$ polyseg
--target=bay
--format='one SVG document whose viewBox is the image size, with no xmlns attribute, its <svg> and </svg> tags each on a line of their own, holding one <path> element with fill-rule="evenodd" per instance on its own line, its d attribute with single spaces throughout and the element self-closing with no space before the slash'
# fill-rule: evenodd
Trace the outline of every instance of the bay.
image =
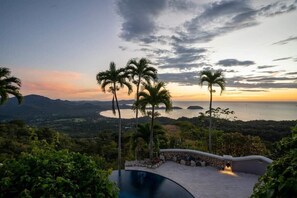
<svg viewBox="0 0 297 198">
<path fill-rule="evenodd" d="M 236 113 L 231 118 L 235 116 L 237 120 L 249 121 L 250 120 L 273 120 L 277 121 L 286 120 L 297 120 L 297 102 L 232 102 L 227 102 L 213 102 L 213 108 L 219 107 L 222 108 L 228 108 Z M 168 117 L 173 119 L 177 119 L 181 117 L 186 117 L 190 118 L 199 116 L 199 112 L 203 112 L 207 111 L 209 107 L 209 102 L 203 101 L 174 101 L 172 106 L 180 107 L 183 109 L 174 109 L 168 113 L 161 109 L 157 111 L 162 115 L 160 116 Z M 136 117 L 134 111 L 129 109 L 121 109 L 122 118 L 128 119 Z M 113 115 L 111 110 L 100 112 L 100 115 L 107 117 L 117 118 L 117 115 Z M 186 109 L 190 106 L 200 106 L 204 109 Z"/>
</svg>

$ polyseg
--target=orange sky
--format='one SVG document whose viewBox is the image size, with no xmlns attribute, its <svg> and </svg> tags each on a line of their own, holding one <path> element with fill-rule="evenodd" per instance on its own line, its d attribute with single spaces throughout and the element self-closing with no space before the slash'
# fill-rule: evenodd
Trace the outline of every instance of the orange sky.
<svg viewBox="0 0 297 198">
<path fill-rule="evenodd" d="M 107 92 L 103 93 L 96 81 L 95 76 L 87 76 L 77 72 L 61 71 L 39 70 L 18 69 L 13 71 L 15 76 L 18 76 L 22 81 L 22 86 L 21 91 L 23 95 L 34 94 L 39 94 L 54 99 L 83 100 L 111 100 L 111 94 Z M 221 96 L 217 88 L 218 92 L 214 93 L 214 100 L 219 101 L 297 101 L 297 89 L 268 89 L 263 92 L 248 92 L 226 87 L 226 92 L 225 90 Z M 181 86 L 171 83 L 166 85 L 171 93 L 173 100 L 180 101 L 209 101 L 209 93 L 206 84 L 202 87 L 198 85 L 192 86 Z M 119 94 L 119 99 L 132 99 L 136 96 L 134 91 L 129 97 L 127 94 L 127 90 L 123 89 Z"/>
</svg>

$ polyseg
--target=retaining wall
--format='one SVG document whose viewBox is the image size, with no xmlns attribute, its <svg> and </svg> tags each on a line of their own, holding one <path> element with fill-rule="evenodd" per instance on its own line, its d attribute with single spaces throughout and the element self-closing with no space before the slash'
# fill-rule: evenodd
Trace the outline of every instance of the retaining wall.
<svg viewBox="0 0 297 198">
<path fill-rule="evenodd" d="M 237 172 L 242 172 L 255 174 L 260 175 L 264 174 L 269 164 L 272 163 L 272 160 L 263 156 L 256 155 L 240 157 L 233 157 L 229 155 L 225 155 L 221 156 L 205 152 L 195 150 L 185 149 L 160 149 L 160 155 L 164 156 L 165 160 L 169 160 L 174 161 L 181 162 L 181 160 L 188 159 L 192 161 L 204 161 L 208 165 L 219 168 L 219 169 L 223 169 L 228 162 L 232 166 L 232 171 Z"/>
</svg>

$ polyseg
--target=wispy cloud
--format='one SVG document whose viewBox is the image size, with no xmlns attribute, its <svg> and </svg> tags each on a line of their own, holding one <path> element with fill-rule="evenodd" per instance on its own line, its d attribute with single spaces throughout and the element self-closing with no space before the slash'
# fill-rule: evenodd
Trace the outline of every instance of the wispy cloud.
<svg viewBox="0 0 297 198">
<path fill-rule="evenodd" d="M 280 61 L 292 59 L 292 57 L 285 57 L 281 58 L 275 59 L 272 61 Z"/>
<path fill-rule="evenodd" d="M 268 92 L 268 90 L 260 89 L 240 89 L 240 91 L 249 92 Z"/>
<path fill-rule="evenodd" d="M 282 14 L 294 11 L 295 10 L 296 10 L 297 5 L 297 1 L 289 1 L 283 0 L 285 1 L 280 1 L 273 3 L 267 5 L 263 7 L 258 10 L 258 14 L 261 15 L 269 17 L 269 16 L 273 16 Z"/>
<path fill-rule="evenodd" d="M 256 68 L 260 69 L 264 69 L 276 67 L 276 65 L 261 65 L 263 66 L 259 66 Z"/>
<path fill-rule="evenodd" d="M 221 60 L 216 63 L 217 65 L 221 65 L 226 67 L 229 66 L 248 66 L 253 65 L 256 63 L 253 61 L 248 60 L 242 61 L 240 61 L 236 59 L 223 59 L 225 60 Z"/>
<path fill-rule="evenodd" d="M 126 51 L 127 49 L 127 47 L 123 46 L 119 46 L 119 49 L 123 50 L 121 51 Z"/>
<path fill-rule="evenodd" d="M 212 40 L 213 38 L 226 33 L 229 32 L 251 26 L 258 24 L 254 19 L 256 11 L 252 9 L 247 0 L 239 1 L 233 0 L 231 1 L 221 1 L 208 4 L 203 12 L 199 14 L 190 20 L 184 23 L 184 30 L 178 31 L 176 36 L 172 36 L 174 40 L 179 43 L 207 42 Z"/>
<path fill-rule="evenodd" d="M 196 85 L 198 84 L 198 80 L 199 76 L 198 72 L 185 72 L 181 73 L 169 73 L 159 74 L 160 81 L 161 80 L 165 82 L 169 82 L 178 83 L 180 85 Z"/>
<path fill-rule="evenodd" d="M 285 74 L 287 75 L 297 75 L 297 72 L 289 72 L 287 73 Z M 297 80 L 297 79 L 296 78 L 296 80 Z"/>
<path fill-rule="evenodd" d="M 297 41 L 297 36 L 292 37 L 294 36 L 292 36 L 288 38 L 277 42 L 273 43 L 273 45 L 283 45 L 293 41 Z"/>
<path fill-rule="evenodd" d="M 285 77 L 263 76 L 257 76 L 246 78 L 246 76 L 235 76 L 237 77 L 232 77 L 226 78 L 228 88 L 250 88 L 257 89 L 280 88 L 296 88 L 297 86 L 296 77 Z M 180 85 L 198 85 L 199 79 L 199 73 L 197 72 L 184 72 L 182 73 L 169 73 L 159 74 L 161 80 L 166 82 L 177 83 Z"/>
<path fill-rule="evenodd" d="M 166 53 L 164 53 L 164 56 L 158 57 L 156 59 L 159 66 L 160 64 L 159 68 L 167 69 L 168 68 L 173 68 L 182 70 L 196 68 L 200 68 L 204 66 L 209 66 L 209 64 L 204 61 L 205 57 L 206 57 L 205 53 L 207 52 L 207 48 L 199 48 L 188 46 L 182 46 L 174 43 L 171 51 L 166 51 Z"/>
</svg>

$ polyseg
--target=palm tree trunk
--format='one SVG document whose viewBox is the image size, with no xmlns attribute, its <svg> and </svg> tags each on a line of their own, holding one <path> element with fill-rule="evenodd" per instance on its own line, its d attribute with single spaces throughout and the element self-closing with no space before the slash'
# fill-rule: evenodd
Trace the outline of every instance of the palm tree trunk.
<svg viewBox="0 0 297 198">
<path fill-rule="evenodd" d="M 116 93 L 116 89 L 114 92 L 114 94 L 116 101 L 117 108 L 119 117 L 119 125 L 118 140 L 118 170 L 121 170 L 121 124 L 122 126 L 121 121 L 121 114 L 119 106 L 117 97 Z"/>
<path fill-rule="evenodd" d="M 209 119 L 209 151 L 211 154 L 212 150 L 212 143 L 211 138 L 212 122 L 212 94 L 213 90 L 212 89 L 212 85 L 210 88 L 210 99 L 209 110 L 210 114 Z"/>
<path fill-rule="evenodd" d="M 151 125 L 150 136 L 149 151 L 150 160 L 154 159 L 153 158 L 153 148 L 154 147 L 153 143 L 154 145 L 153 140 L 153 135 L 154 119 L 154 113 L 155 107 L 153 104 L 152 108 L 152 112 Z"/>
<path fill-rule="evenodd" d="M 139 90 L 140 84 L 140 80 L 139 78 L 137 85 L 136 100 L 136 104 L 138 104 L 139 98 Z M 139 110 L 137 106 L 136 109 L 136 126 L 135 127 L 137 131 L 138 121 L 138 116 Z"/>
</svg>

